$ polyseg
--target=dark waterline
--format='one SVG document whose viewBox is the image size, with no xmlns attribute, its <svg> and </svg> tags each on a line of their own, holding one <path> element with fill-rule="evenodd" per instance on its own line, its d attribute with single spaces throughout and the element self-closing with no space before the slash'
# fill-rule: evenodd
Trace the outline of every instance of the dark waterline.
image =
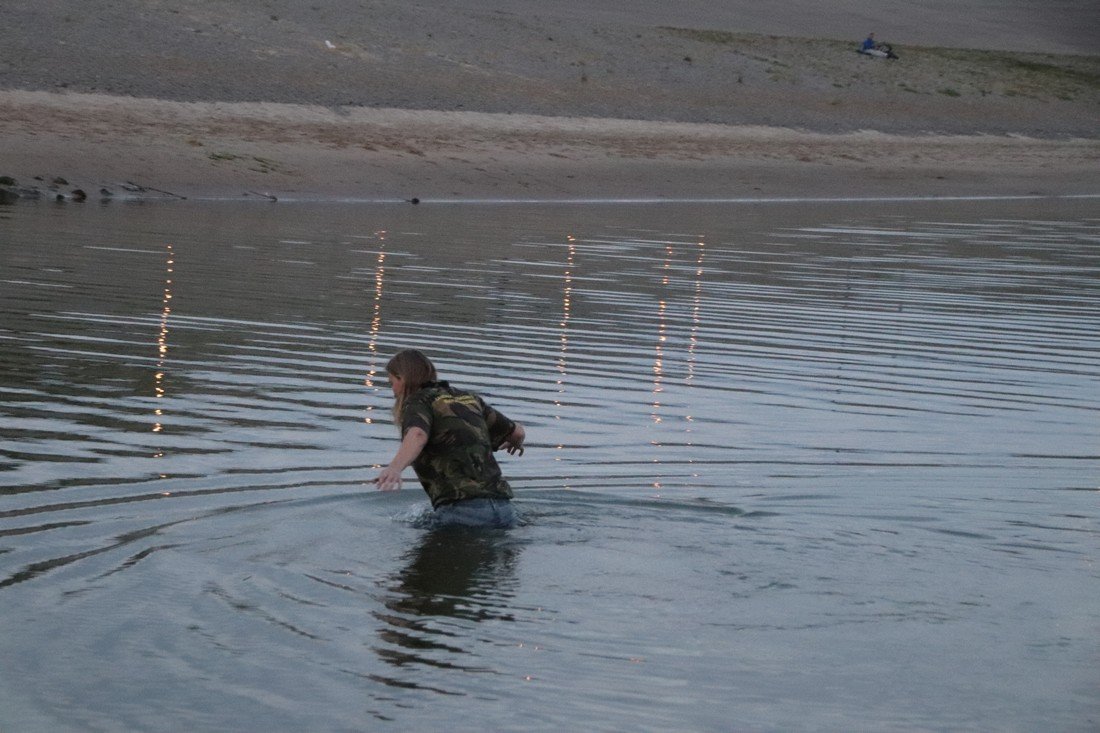
<svg viewBox="0 0 1100 733">
<path fill-rule="evenodd" d="M 1073 199 L 761 203 L 364 205 L 198 203 L 0 208 L 0 663 L 0 723 L 5 730 L 728 730 L 1094 730 L 1100 720 L 1096 500 L 1100 485 L 1100 222 L 1094 198 Z M 522 459 L 503 458 L 525 522 L 509 532 L 437 533 L 418 526 L 427 503 L 412 479 L 399 495 L 376 493 L 366 483 L 396 446 L 382 364 L 401 346 L 426 348 L 450 380 L 478 390 L 529 427 L 530 449 Z"/>
</svg>

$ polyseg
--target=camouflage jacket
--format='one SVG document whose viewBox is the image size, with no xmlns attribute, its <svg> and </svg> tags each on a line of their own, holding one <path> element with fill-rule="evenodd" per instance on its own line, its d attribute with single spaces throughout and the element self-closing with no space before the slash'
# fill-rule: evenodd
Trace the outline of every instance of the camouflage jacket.
<svg viewBox="0 0 1100 733">
<path fill-rule="evenodd" d="M 476 394 L 452 388 L 447 382 L 431 382 L 406 398 L 401 417 L 402 436 L 412 427 L 419 427 L 429 435 L 428 443 L 413 463 L 414 470 L 434 507 L 469 498 L 512 498 L 512 491 L 493 455 L 515 429 L 515 423 L 489 405 Z"/>
</svg>

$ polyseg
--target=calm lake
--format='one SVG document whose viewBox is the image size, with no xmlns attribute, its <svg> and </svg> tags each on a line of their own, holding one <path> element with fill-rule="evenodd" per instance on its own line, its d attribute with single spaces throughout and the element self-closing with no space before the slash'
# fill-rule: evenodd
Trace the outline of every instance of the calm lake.
<svg viewBox="0 0 1100 733">
<path fill-rule="evenodd" d="M 1100 713 L 1100 199 L 548 204 L 42 203 L 0 208 L 0 731 L 1096 731 Z M 473 389 L 528 428 L 527 454 L 500 458 L 525 521 L 512 531 L 441 532 L 422 528 L 427 499 L 409 471 L 403 492 L 380 494 L 368 483 L 397 448 L 383 364 L 401 347 L 423 348 L 452 383 Z"/>
</svg>

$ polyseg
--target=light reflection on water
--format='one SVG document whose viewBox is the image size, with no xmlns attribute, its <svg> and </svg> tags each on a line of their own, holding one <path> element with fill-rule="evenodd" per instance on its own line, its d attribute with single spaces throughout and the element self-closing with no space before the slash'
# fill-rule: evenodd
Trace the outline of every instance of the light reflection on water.
<svg viewBox="0 0 1100 733">
<path fill-rule="evenodd" d="M 367 206 L 202 204 L 0 208 L 0 599 L 0 660 L 21 673 L 0 683 L 0 728 L 27 729 L 428 729 L 445 725 L 497 730 L 940 729 L 1086 730 L 1097 722 L 1097 469 L 1100 464 L 1100 222 L 1089 200 L 908 204 L 587 206 Z M 440 536 L 418 528 L 425 503 L 419 488 L 382 496 L 364 484 L 396 446 L 383 364 L 398 347 L 424 347 L 452 381 L 477 389 L 529 427 L 530 451 L 505 463 L 526 519 L 514 532 Z"/>
</svg>

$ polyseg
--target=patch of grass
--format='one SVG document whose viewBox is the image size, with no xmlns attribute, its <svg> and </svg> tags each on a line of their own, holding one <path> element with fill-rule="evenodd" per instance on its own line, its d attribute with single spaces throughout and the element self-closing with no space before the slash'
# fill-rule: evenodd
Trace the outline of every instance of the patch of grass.
<svg viewBox="0 0 1100 733">
<path fill-rule="evenodd" d="M 768 81 L 831 85 L 835 90 L 846 87 L 889 88 L 908 93 L 970 98 L 1010 95 L 1029 98 L 1070 101 L 1080 104 L 1094 104 L 1100 97 L 1100 55 L 1037 53 L 895 44 L 894 49 L 901 58 L 889 64 L 864 64 L 861 58 L 857 67 L 866 74 L 844 83 L 855 67 L 857 37 L 850 40 L 760 34 L 719 29 L 661 26 L 654 29 L 665 38 L 664 42 L 683 52 L 691 51 L 692 60 L 707 59 L 739 73 L 745 68 L 754 72 L 745 82 L 763 77 Z"/>
<path fill-rule="evenodd" d="M 748 38 L 744 34 L 740 34 L 724 31 L 661 26 L 659 30 L 688 39 L 706 43 L 721 45 L 727 45 L 739 42 L 743 42 Z"/>
<path fill-rule="evenodd" d="M 209 159 L 216 162 L 240 162 L 247 166 L 249 170 L 265 174 L 279 171 L 281 166 L 278 162 L 258 156 L 251 156 L 221 151 L 219 152 L 212 152 L 207 155 Z"/>
<path fill-rule="evenodd" d="M 790 67 L 789 63 L 774 57 L 749 54 L 745 49 L 758 47 L 766 44 L 768 49 L 772 49 L 776 43 L 791 42 L 797 41 L 792 37 L 771 36 L 704 29 L 695 29 L 666 26 L 660 26 L 658 30 L 687 40 L 715 45 L 738 46 L 741 54 L 750 59 L 784 67 Z"/>
<path fill-rule="evenodd" d="M 1066 94 L 1087 90 L 1100 90 L 1100 56 L 1059 56 L 991 51 L 935 48 L 920 49 L 922 56 L 931 59 L 937 58 L 966 69 L 966 73 L 984 78 L 989 82 L 1008 84 L 1021 84 L 1050 92 L 1055 90 L 1059 93 Z"/>
<path fill-rule="evenodd" d="M 274 161 L 257 156 L 253 156 L 251 160 L 258 164 L 258 167 L 252 167 L 251 170 L 267 174 L 278 169 L 278 163 Z"/>
<path fill-rule="evenodd" d="M 1096 88 L 1100 88 L 1100 73 L 1092 72 L 1067 66 L 1019 57 L 1007 56 L 1002 62 L 1009 71 L 1022 72 L 1027 74 L 1034 78 L 1053 83 L 1067 83 Z"/>
</svg>

